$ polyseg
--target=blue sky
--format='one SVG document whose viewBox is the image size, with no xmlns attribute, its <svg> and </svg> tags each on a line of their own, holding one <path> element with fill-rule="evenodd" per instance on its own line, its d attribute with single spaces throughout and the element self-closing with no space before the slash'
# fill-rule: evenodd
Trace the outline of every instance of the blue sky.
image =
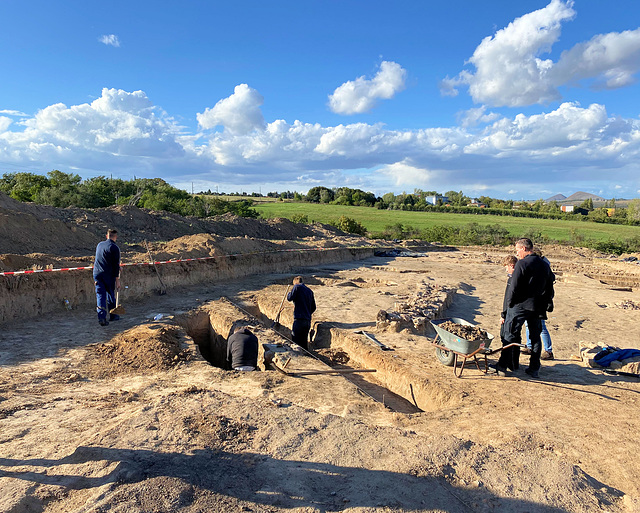
<svg viewBox="0 0 640 513">
<path fill-rule="evenodd" d="M 0 172 L 62 170 L 88 177 L 98 175 L 160 177 L 183 188 L 259 191 L 294 189 L 302 192 L 315 185 L 359 187 L 379 193 L 424 189 L 511 198 L 537 198 L 583 190 L 609 197 L 635 197 L 639 195 L 640 111 L 640 4 L 635 0 L 597 0 L 398 2 L 365 1 L 183 2 L 14 2 L 0 2 L 0 70 Z"/>
</svg>

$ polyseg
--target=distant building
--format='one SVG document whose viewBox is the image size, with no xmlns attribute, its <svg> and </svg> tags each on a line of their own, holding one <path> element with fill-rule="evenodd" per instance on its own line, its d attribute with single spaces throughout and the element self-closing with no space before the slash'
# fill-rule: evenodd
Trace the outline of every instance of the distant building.
<svg viewBox="0 0 640 513">
<path fill-rule="evenodd" d="M 607 208 L 607 215 L 608 217 L 612 217 L 615 216 L 616 208 Z"/>
<path fill-rule="evenodd" d="M 434 195 L 430 196 L 426 196 L 425 199 L 426 203 L 436 206 L 439 202 L 439 201 L 443 204 L 445 204 L 449 202 L 449 198 L 445 196 L 437 195 Z"/>
<path fill-rule="evenodd" d="M 486 208 L 486 204 L 483 203 L 476 198 L 473 198 L 469 204 L 468 205 L 468 206 L 473 207 L 482 208 Z"/>
<path fill-rule="evenodd" d="M 561 207 L 561 211 L 567 213 L 573 213 L 574 209 L 574 205 L 562 205 Z"/>
</svg>

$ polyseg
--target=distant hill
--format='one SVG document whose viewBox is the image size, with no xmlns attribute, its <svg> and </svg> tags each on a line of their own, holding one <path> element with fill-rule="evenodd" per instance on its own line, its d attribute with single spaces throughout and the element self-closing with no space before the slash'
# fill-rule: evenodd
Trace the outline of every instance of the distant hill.
<svg viewBox="0 0 640 513">
<path fill-rule="evenodd" d="M 573 201 L 583 201 L 588 199 L 592 199 L 594 201 L 606 201 L 605 199 L 599 196 L 581 191 L 578 191 L 565 199 L 561 200 L 566 202 Z"/>
<path fill-rule="evenodd" d="M 545 201 L 549 202 L 554 201 L 562 201 L 567 199 L 566 196 L 560 193 L 561 194 L 557 194 L 545 200 Z"/>
</svg>

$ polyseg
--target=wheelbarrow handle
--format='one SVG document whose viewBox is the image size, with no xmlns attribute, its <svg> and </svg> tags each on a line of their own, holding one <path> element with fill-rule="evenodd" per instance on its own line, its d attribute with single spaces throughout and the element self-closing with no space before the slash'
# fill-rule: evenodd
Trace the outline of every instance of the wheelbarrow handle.
<svg viewBox="0 0 640 513">
<path fill-rule="evenodd" d="M 483 354 L 488 355 L 492 355 L 502 351 L 509 348 L 515 347 L 526 348 L 526 345 L 517 343 L 512 343 L 505 346 L 496 349 L 490 350 L 488 350 Z"/>
</svg>

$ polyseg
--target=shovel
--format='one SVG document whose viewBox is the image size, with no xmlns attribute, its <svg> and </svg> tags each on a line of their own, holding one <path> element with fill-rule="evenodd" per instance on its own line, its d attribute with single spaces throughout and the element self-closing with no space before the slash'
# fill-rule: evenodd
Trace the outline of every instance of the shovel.
<svg viewBox="0 0 640 513">
<path fill-rule="evenodd" d="M 386 351 L 391 351 L 394 350 L 390 347 L 382 343 L 377 340 L 372 336 L 362 330 L 355 330 L 354 333 L 363 335 L 372 342 L 378 346 L 381 350 Z"/>
<path fill-rule="evenodd" d="M 126 314 L 126 312 L 124 306 L 120 305 L 119 302 L 119 291 L 116 291 L 116 307 L 110 310 L 110 314 L 118 315 L 122 315 Z"/>
<path fill-rule="evenodd" d="M 290 285 L 288 285 L 284 295 L 279 309 L 271 328 L 275 328 L 279 326 L 279 321 L 281 313 L 283 309 L 284 303 L 289 291 Z"/>
</svg>

